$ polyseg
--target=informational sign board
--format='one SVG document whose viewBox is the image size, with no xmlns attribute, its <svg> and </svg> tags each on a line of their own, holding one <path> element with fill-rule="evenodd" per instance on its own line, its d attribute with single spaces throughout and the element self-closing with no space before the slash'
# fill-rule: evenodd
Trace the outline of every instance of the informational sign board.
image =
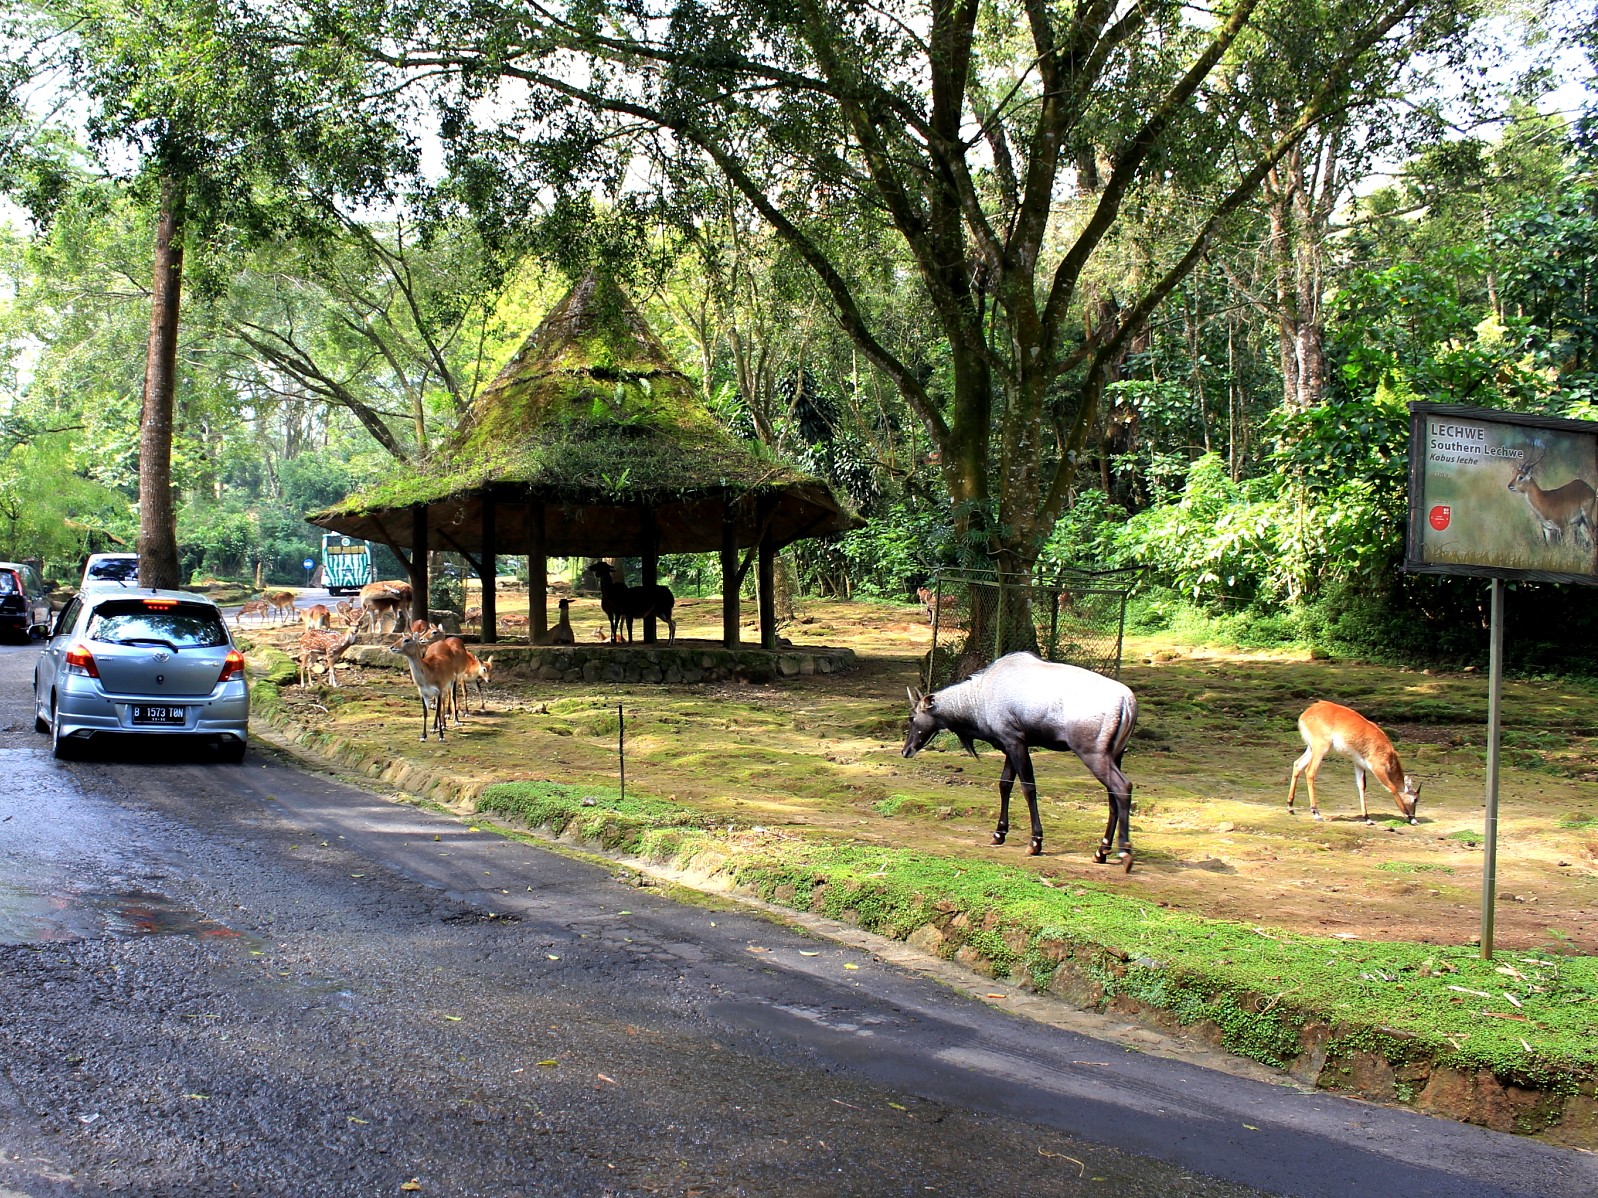
<svg viewBox="0 0 1598 1198">
<path fill-rule="evenodd" d="M 1411 403 L 1409 518 L 1404 570 L 1598 585 L 1598 422 L 1574 421 L 1450 405 Z"/>
</svg>

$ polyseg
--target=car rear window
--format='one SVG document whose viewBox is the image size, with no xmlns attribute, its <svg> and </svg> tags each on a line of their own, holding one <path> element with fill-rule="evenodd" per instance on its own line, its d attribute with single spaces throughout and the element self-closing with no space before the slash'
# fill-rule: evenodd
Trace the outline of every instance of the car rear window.
<svg viewBox="0 0 1598 1198">
<path fill-rule="evenodd" d="M 8 595 L 16 593 L 19 588 L 15 572 L 8 570 L 0 570 L 0 595 Z"/>
<path fill-rule="evenodd" d="M 87 579 L 91 581 L 113 581 L 117 582 L 138 581 L 138 562 L 136 557 L 103 559 L 89 564 L 86 574 Z"/>
<path fill-rule="evenodd" d="M 112 643 L 157 643 L 169 645 L 177 649 L 215 647 L 229 643 L 228 634 L 218 609 L 202 604 L 146 599 L 129 599 L 102 603 L 95 610 L 88 623 L 86 634 L 90 640 Z"/>
</svg>

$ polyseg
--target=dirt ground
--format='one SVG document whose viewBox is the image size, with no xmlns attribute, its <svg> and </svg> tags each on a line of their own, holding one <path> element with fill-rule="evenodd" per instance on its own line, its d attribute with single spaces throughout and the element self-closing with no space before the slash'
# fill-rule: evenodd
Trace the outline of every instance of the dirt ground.
<svg viewBox="0 0 1598 1198">
<path fill-rule="evenodd" d="M 908 686 L 919 685 L 917 660 L 931 641 L 923 614 L 915 607 L 809 600 L 783 632 L 799 645 L 847 645 L 858 654 L 855 671 L 770 685 L 678 686 L 554 685 L 498 674 L 481 709 L 448 742 L 418 745 L 419 707 L 407 675 L 375 668 L 339 668 L 340 688 L 284 689 L 285 706 L 295 718 L 487 780 L 530 778 L 615 784 L 617 703 L 626 709 L 628 786 L 705 808 L 719 821 L 796 837 L 821 836 L 1004 861 L 1053 881 L 1091 881 L 1186 911 L 1274 927 L 1348 937 L 1470 944 L 1480 930 L 1487 681 L 1482 673 L 1441 674 L 1295 656 L 1245 654 L 1151 638 L 1129 639 L 1122 676 L 1139 696 L 1141 718 L 1124 763 L 1134 787 L 1137 867 L 1129 876 L 1090 861 L 1107 816 L 1104 791 L 1073 756 L 1035 752 L 1045 839 L 1044 855 L 1026 858 L 1025 809 L 1017 793 L 1009 845 L 990 848 L 1000 761 L 994 749 L 973 761 L 949 735 L 909 762 L 900 757 Z M 1585 682 L 1510 679 L 1505 687 L 1496 923 L 1497 947 L 1598 953 L 1598 686 Z M 1318 786 L 1324 822 L 1311 821 L 1301 786 L 1296 817 L 1284 805 L 1291 766 L 1301 750 L 1296 715 L 1317 698 L 1345 702 L 1385 727 L 1409 772 L 1423 780 L 1418 827 L 1401 822 L 1391 797 L 1373 779 L 1368 786 L 1373 827 L 1360 820 L 1349 763 L 1328 757 Z M 719 608 L 708 599 L 680 601 L 680 639 L 718 640 Z M 594 640 L 603 618 L 594 600 L 577 598 L 571 612 L 579 640 Z M 245 635 L 286 644 L 298 634 L 248 629 Z M 499 610 L 516 612 L 517 596 L 503 596 Z"/>
</svg>

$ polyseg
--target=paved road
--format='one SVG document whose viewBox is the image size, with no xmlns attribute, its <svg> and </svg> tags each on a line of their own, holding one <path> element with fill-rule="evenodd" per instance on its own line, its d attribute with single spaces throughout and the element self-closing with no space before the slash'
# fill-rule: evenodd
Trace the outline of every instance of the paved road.
<svg viewBox="0 0 1598 1198">
<path fill-rule="evenodd" d="M 1595 1158 L 1453 1123 L 1233 1077 L 1017 1019 L 853 950 L 716 905 L 683 905 L 596 867 L 308 775 L 257 752 L 240 768 L 154 750 L 123 749 L 107 761 L 56 764 L 33 732 L 25 691 L 34 651 L 0 650 L 0 847 L 0 1195 L 569 1195 L 840 1196 L 1224 1195 L 1589 1196 L 1598 1191 Z"/>
</svg>

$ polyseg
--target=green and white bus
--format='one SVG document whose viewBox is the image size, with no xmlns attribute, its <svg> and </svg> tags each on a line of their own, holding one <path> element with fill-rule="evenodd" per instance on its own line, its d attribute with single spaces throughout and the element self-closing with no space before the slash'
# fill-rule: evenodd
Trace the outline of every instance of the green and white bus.
<svg viewBox="0 0 1598 1198">
<path fill-rule="evenodd" d="M 322 556 L 324 584 L 332 595 L 353 594 L 374 580 L 370 546 L 366 541 L 334 533 L 329 533 L 322 536 Z"/>
</svg>

